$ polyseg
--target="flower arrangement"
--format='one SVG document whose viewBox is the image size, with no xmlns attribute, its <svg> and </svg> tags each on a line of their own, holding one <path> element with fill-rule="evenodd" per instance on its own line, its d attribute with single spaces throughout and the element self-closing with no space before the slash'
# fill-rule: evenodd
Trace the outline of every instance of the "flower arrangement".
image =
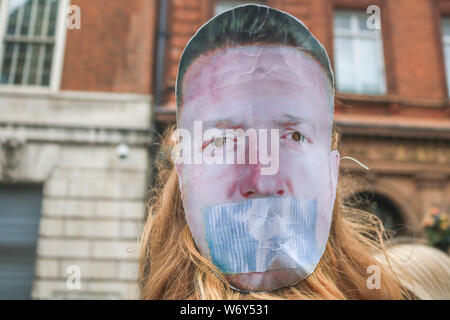
<svg viewBox="0 0 450 320">
<path fill-rule="evenodd" d="M 444 251 L 448 252 L 450 245 L 450 235 L 449 216 L 449 212 L 443 212 L 440 208 L 436 206 L 432 206 L 427 213 L 422 221 L 422 226 L 424 227 L 426 235 L 430 244 L 431 245 Z"/>
</svg>

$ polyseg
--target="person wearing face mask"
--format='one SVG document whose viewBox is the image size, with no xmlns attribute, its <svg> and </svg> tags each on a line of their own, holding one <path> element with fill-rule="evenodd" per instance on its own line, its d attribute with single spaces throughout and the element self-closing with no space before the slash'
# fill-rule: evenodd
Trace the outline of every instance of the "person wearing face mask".
<svg viewBox="0 0 450 320">
<path fill-rule="evenodd" d="M 240 299 L 244 298 L 327 299 L 401 299 L 409 296 L 388 265 L 380 264 L 373 256 L 384 252 L 381 223 L 365 212 L 344 206 L 340 195 L 338 181 L 340 156 L 338 151 L 339 135 L 333 128 L 334 94 L 334 78 L 328 57 L 322 45 L 299 20 L 283 12 L 261 5 L 244 5 L 223 13 L 206 23 L 189 42 L 182 55 L 176 86 L 177 102 L 177 136 L 168 133 L 161 150 L 167 154 L 182 145 L 182 151 L 160 168 L 155 198 L 151 205 L 141 241 L 139 285 L 142 299 Z M 380 269 L 379 288 L 373 289 L 368 283 L 370 265 Z"/>
</svg>

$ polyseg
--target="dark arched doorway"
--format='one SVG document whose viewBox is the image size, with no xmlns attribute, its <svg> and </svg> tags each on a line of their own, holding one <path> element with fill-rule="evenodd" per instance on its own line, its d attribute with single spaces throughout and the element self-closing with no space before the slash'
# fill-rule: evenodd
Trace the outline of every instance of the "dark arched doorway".
<svg viewBox="0 0 450 320">
<path fill-rule="evenodd" d="M 405 223 L 398 207 L 392 200 L 385 196 L 378 193 L 365 191 L 356 194 L 348 198 L 345 202 L 345 204 L 351 207 L 367 211 L 376 215 L 381 219 L 385 229 L 391 231 L 394 236 L 403 236 L 407 235 L 407 231 Z"/>
</svg>

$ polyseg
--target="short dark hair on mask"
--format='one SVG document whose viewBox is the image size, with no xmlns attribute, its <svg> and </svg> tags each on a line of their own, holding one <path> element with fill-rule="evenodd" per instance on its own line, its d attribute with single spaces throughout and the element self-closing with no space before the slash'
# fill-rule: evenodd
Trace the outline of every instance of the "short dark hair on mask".
<svg viewBox="0 0 450 320">
<path fill-rule="evenodd" d="M 294 47 L 308 54 L 317 61 L 324 71 L 330 83 L 331 89 L 334 90 L 334 79 L 329 59 L 324 48 L 301 21 L 286 13 L 266 6 L 249 4 L 233 8 L 215 17 L 198 30 L 188 43 L 182 55 L 179 67 L 176 86 L 176 92 L 177 106 L 180 107 L 182 103 L 182 83 L 187 70 L 194 60 L 203 54 L 222 48 L 250 45 L 277 45 Z"/>
</svg>

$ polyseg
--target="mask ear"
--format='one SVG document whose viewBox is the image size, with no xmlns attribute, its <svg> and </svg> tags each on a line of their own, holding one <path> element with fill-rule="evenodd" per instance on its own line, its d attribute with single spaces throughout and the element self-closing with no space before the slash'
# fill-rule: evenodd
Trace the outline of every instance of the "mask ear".
<svg viewBox="0 0 450 320">
<path fill-rule="evenodd" d="M 178 129 L 172 133 L 171 140 L 174 144 L 173 148 L 172 148 L 170 156 L 175 168 L 177 172 L 178 178 L 181 187 L 181 183 L 182 165 L 183 165 L 182 160 L 180 157 L 180 145 L 178 141 L 178 135 L 180 130 Z"/>
<path fill-rule="evenodd" d="M 177 172 L 178 181 L 180 189 L 181 192 L 182 184 L 182 179 L 183 163 L 179 159 L 174 161 L 174 166 Z"/>
<path fill-rule="evenodd" d="M 181 176 L 182 170 L 182 165 L 181 161 L 177 160 L 174 161 L 174 166 L 177 172 L 178 176 Z"/>
<path fill-rule="evenodd" d="M 338 180 L 340 161 L 340 155 L 338 151 L 337 150 L 333 150 L 330 154 L 330 183 L 332 198 L 332 203 L 334 206 L 334 202 L 336 197 L 336 192 Z"/>
</svg>

